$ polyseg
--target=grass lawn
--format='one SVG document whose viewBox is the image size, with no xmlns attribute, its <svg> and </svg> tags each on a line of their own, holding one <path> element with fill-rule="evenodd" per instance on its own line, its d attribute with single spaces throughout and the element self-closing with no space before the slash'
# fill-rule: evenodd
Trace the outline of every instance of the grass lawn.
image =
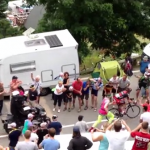
<svg viewBox="0 0 150 150">
<path fill-rule="evenodd" d="M 100 56 L 100 51 L 92 50 L 91 53 L 92 54 L 90 54 L 86 57 L 84 58 L 83 62 L 80 66 L 80 71 L 84 71 L 84 68 L 88 69 L 87 70 L 94 67 L 97 62 L 101 61 L 103 56 L 101 54 Z M 142 38 L 141 36 L 135 35 L 137 39 L 138 39 L 142 42 L 140 43 L 147 42 L 145 43 L 150 43 L 150 39 Z M 107 61 L 113 60 L 112 58 L 108 56 L 107 58 L 106 56 L 104 60 Z M 123 53 L 120 58 L 116 59 L 119 60 L 124 59 L 125 55 Z M 141 50 L 139 46 L 139 50 L 136 52 L 135 53 L 141 54 L 142 52 L 142 48 Z"/>
</svg>

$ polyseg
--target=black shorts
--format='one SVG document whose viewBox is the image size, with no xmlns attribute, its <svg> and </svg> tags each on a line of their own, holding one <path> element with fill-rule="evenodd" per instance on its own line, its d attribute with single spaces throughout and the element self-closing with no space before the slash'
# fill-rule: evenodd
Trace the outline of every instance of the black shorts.
<svg viewBox="0 0 150 150">
<path fill-rule="evenodd" d="M 84 99 L 87 100 L 89 99 L 89 92 L 88 94 L 82 93 L 81 99 L 84 100 Z"/>
<path fill-rule="evenodd" d="M 82 95 L 81 95 L 77 93 L 73 93 L 73 97 L 75 100 L 76 97 L 81 98 Z"/>
<path fill-rule="evenodd" d="M 91 92 L 92 95 L 97 96 L 98 96 L 98 90 L 92 89 Z"/>
<path fill-rule="evenodd" d="M 137 90 L 141 90 L 142 87 L 145 89 L 149 88 L 149 86 L 144 84 L 139 84 Z"/>
<path fill-rule="evenodd" d="M 70 98 L 66 97 L 65 99 L 65 103 L 72 102 L 72 98 Z"/>
</svg>

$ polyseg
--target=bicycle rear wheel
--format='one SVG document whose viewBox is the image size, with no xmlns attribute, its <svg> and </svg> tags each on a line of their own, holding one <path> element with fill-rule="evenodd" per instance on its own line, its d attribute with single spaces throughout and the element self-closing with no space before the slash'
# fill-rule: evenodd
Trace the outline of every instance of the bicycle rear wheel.
<svg viewBox="0 0 150 150">
<path fill-rule="evenodd" d="M 126 115 L 130 118 L 136 118 L 140 113 L 140 107 L 136 105 L 132 105 L 127 108 Z"/>
<path fill-rule="evenodd" d="M 120 117 L 120 113 L 117 108 L 111 108 L 109 111 L 114 114 L 114 118 L 118 119 Z M 109 119 L 106 115 L 106 119 L 109 120 Z"/>
</svg>

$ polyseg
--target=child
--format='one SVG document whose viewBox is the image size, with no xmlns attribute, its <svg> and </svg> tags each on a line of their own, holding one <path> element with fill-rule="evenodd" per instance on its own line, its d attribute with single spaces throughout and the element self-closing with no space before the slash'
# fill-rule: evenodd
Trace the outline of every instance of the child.
<svg viewBox="0 0 150 150">
<path fill-rule="evenodd" d="M 72 95 L 73 90 L 73 87 L 71 86 L 67 89 L 66 93 L 65 102 L 65 106 L 64 110 L 68 109 L 67 108 L 68 103 L 69 101 L 69 105 L 68 112 L 72 111 L 71 110 L 71 105 L 73 93 Z"/>
</svg>

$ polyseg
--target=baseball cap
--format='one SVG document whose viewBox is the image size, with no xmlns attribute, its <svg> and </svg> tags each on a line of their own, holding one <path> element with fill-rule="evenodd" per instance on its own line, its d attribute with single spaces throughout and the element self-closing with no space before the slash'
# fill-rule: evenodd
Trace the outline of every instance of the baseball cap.
<svg viewBox="0 0 150 150">
<path fill-rule="evenodd" d="M 28 118 L 33 118 L 34 116 L 34 115 L 30 113 L 29 115 L 28 113 Z"/>
<path fill-rule="evenodd" d="M 143 59 L 144 60 L 148 60 L 148 56 L 144 56 Z"/>
<path fill-rule="evenodd" d="M 16 123 L 14 122 L 9 125 L 12 127 L 16 127 Z"/>
<path fill-rule="evenodd" d="M 80 132 L 80 130 L 78 126 L 74 126 L 73 128 L 73 132 Z"/>
<path fill-rule="evenodd" d="M 13 80 L 14 79 L 18 79 L 18 77 L 17 76 L 13 76 L 12 79 Z"/>
<path fill-rule="evenodd" d="M 78 116 L 78 120 L 82 120 L 84 116 L 80 115 Z"/>
<path fill-rule="evenodd" d="M 59 117 L 55 115 L 54 115 L 53 114 L 52 119 L 55 119 Z"/>
</svg>

